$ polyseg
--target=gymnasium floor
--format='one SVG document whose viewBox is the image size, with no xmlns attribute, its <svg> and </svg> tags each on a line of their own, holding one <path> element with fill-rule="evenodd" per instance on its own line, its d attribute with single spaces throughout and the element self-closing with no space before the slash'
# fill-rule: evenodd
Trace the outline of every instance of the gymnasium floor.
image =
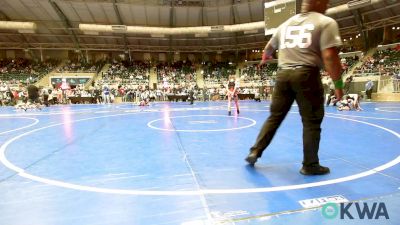
<svg viewBox="0 0 400 225">
<path fill-rule="evenodd" d="M 0 107 L 0 225 L 148 225 L 169 224 L 174 225 L 249 224 L 400 224 L 400 103 L 362 103 L 363 112 L 339 112 L 333 107 L 326 108 L 320 151 L 321 164 L 331 167 L 331 175 L 307 177 L 299 174 L 302 158 L 302 128 L 298 108 L 294 105 L 269 148 L 254 168 L 247 165 L 244 160 L 269 112 L 269 102 L 241 101 L 241 115 L 227 116 L 226 102 L 197 102 L 193 105 L 184 102 L 174 103 L 155 103 L 148 107 L 139 107 L 128 104 L 112 105 L 84 105 L 54 106 L 41 110 L 16 111 L 9 107 Z M 384 202 L 390 219 L 364 220 L 358 219 L 325 219 L 321 212 L 321 199 L 330 199 L 367 202 L 371 207 L 374 202 Z"/>
</svg>

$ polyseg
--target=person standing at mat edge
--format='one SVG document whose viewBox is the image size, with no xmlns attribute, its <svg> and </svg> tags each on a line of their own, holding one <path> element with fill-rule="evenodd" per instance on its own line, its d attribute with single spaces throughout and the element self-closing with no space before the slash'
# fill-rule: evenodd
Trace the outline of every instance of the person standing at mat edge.
<svg viewBox="0 0 400 225">
<path fill-rule="evenodd" d="M 337 22 L 322 14 L 326 11 L 329 0 L 303 0 L 301 13 L 292 17 L 278 27 L 276 32 L 265 47 L 260 65 L 264 64 L 267 59 L 272 57 L 274 52 L 279 48 L 277 78 L 270 108 L 270 115 L 263 125 L 260 131 L 255 143 L 251 148 L 246 160 L 250 165 L 254 165 L 263 152 L 267 148 L 295 100 L 298 104 L 303 126 L 303 165 L 299 173 L 306 175 L 320 175 L 329 173 L 330 169 L 319 164 L 318 154 L 322 121 L 324 116 L 324 105 L 323 88 L 320 76 L 320 68 L 324 66 L 335 84 L 335 94 L 338 100 L 343 97 L 343 83 L 341 75 L 341 66 L 338 54 L 337 47 L 342 45 Z"/>
<path fill-rule="evenodd" d="M 238 98 L 239 82 L 235 79 L 234 75 L 231 75 L 229 79 L 229 81 L 227 85 L 228 90 L 227 90 L 228 104 L 228 115 L 231 116 L 231 103 L 232 99 L 234 100 L 236 108 L 237 114 L 241 113 L 240 112 L 239 107 Z"/>
</svg>

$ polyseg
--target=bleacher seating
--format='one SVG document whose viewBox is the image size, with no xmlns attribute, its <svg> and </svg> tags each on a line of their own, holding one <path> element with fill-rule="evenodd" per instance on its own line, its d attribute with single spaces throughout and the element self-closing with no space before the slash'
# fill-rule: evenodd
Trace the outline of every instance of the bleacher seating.
<svg viewBox="0 0 400 225">
<path fill-rule="evenodd" d="M 233 75 L 236 79 L 239 72 L 240 82 L 240 90 L 242 94 L 264 94 L 264 89 L 273 87 L 276 73 L 278 68 L 276 62 L 270 62 L 260 67 L 254 62 L 241 67 L 228 62 L 221 63 L 205 63 L 197 65 L 189 61 L 181 61 L 173 63 L 157 63 L 154 71 L 150 62 L 137 61 L 133 62 L 127 61 L 114 61 L 106 72 L 102 73 L 102 79 L 95 82 L 95 88 L 101 91 L 104 86 L 109 86 L 112 92 L 117 96 L 123 97 L 125 101 L 142 98 L 142 94 L 146 92 L 145 96 L 155 96 L 159 100 L 166 100 L 169 94 L 186 94 L 190 92 L 197 82 L 196 76 L 200 69 L 204 80 L 204 89 L 195 93 L 202 95 L 202 99 L 224 99 L 228 79 Z M 341 62 L 345 73 L 350 71 L 351 67 L 362 62 L 364 63 L 356 69 L 354 76 L 381 75 L 379 80 L 392 81 L 387 87 L 393 86 L 393 93 L 399 92 L 400 68 L 400 52 L 398 47 L 390 49 L 388 45 L 384 49 L 380 49 L 370 56 L 359 59 L 363 54 L 359 52 L 341 53 Z M 28 80 L 31 83 L 37 81 L 42 76 L 55 69 L 59 61 L 53 60 L 42 62 L 37 62 L 27 59 L 19 58 L 15 59 L 0 59 L 0 82 L 3 88 L 2 95 L 3 101 L 5 90 L 11 87 L 24 87 Z M 58 71 L 63 72 L 88 72 L 95 73 L 103 67 L 104 61 L 99 61 L 91 64 L 68 61 Z M 152 86 L 149 87 L 150 74 L 157 75 L 157 89 L 152 91 Z M 327 84 L 329 80 L 328 74 L 322 69 L 323 83 Z M 352 88 L 360 91 L 364 87 L 352 85 Z M 346 82 L 345 87 L 349 90 L 350 82 Z M 88 90 L 79 90 L 83 93 Z"/>
<path fill-rule="evenodd" d="M 157 78 L 159 87 L 185 87 L 191 84 L 196 82 L 196 72 L 195 67 L 193 63 L 189 61 L 181 61 L 171 64 L 161 63 L 157 65 Z"/>
<path fill-rule="evenodd" d="M 357 68 L 354 72 L 356 76 L 371 75 L 381 75 L 392 76 L 399 70 L 400 66 L 400 51 L 396 49 L 388 49 L 384 50 L 379 50 L 371 57 L 366 57 L 363 61 L 363 65 Z"/>
<path fill-rule="evenodd" d="M 229 77 L 229 76 L 237 74 L 236 73 L 236 65 L 227 62 L 221 63 L 223 62 L 217 63 L 211 63 L 209 62 L 204 64 L 202 68 L 205 83 L 207 86 L 217 84 L 226 83 Z"/>
<path fill-rule="evenodd" d="M 35 82 L 55 68 L 59 62 L 58 60 L 48 60 L 44 62 L 38 62 L 28 59 L 19 58 L 15 59 L 0 59 L 0 80 L 7 81 L 12 80 L 26 82 L 29 78 L 29 82 Z"/>
<path fill-rule="evenodd" d="M 105 63 L 104 61 L 100 61 L 89 63 L 81 61 L 74 61 L 68 60 L 62 67 L 58 68 L 58 72 L 76 72 L 83 73 L 87 72 L 96 73 L 100 71 L 102 67 Z"/>
<path fill-rule="evenodd" d="M 136 85 L 134 86 L 140 85 L 147 86 L 149 82 L 150 64 L 143 62 L 134 62 L 124 61 L 122 62 L 114 62 L 110 67 L 107 72 L 102 74 L 102 79 L 109 83 L 113 84 L 114 83 L 118 83 L 124 85 Z"/>
</svg>

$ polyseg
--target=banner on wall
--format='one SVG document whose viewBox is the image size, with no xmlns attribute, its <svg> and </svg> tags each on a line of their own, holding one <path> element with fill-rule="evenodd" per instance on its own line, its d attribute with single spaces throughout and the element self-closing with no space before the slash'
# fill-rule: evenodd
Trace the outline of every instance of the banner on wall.
<svg viewBox="0 0 400 225">
<path fill-rule="evenodd" d="M 62 85 L 75 86 L 82 84 L 82 85 L 87 83 L 90 79 L 91 78 L 85 77 L 86 78 L 80 77 L 62 78 L 58 77 L 56 78 L 51 78 L 51 84 L 55 87 L 62 87 Z M 64 79 L 64 83 L 63 81 Z"/>
</svg>

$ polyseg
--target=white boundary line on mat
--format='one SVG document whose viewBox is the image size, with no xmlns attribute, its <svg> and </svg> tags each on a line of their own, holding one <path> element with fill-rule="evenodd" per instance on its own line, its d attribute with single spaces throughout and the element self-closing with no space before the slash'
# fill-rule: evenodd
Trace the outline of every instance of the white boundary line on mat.
<svg viewBox="0 0 400 225">
<path fill-rule="evenodd" d="M 344 177 L 323 181 L 300 184 L 280 186 L 273 187 L 255 188 L 227 189 L 205 189 L 189 191 L 152 191 L 128 189 L 117 189 L 101 188 L 75 184 L 65 182 L 41 177 L 30 174 L 23 169 L 15 165 L 8 160 L 5 155 L 8 146 L 22 137 L 27 136 L 38 131 L 56 126 L 62 125 L 65 123 L 59 123 L 32 130 L 14 137 L 8 140 L 0 146 L 0 161 L 8 168 L 16 172 L 20 176 L 32 180 L 46 184 L 76 190 L 110 194 L 129 195 L 154 196 L 188 196 L 210 194 L 235 194 L 258 193 L 275 192 L 282 191 L 295 190 L 316 187 L 346 182 L 369 176 L 394 166 L 400 163 L 400 156 L 398 156 L 394 159 L 384 164 L 367 171 Z M 368 122 L 347 118 L 332 116 L 326 116 L 328 117 L 346 120 L 364 124 L 381 129 L 395 136 L 400 139 L 400 134 L 387 128 Z M 127 115 L 129 114 L 117 114 L 115 115 L 111 115 L 89 118 L 73 121 L 71 123 L 102 118 L 117 116 Z"/>
</svg>

